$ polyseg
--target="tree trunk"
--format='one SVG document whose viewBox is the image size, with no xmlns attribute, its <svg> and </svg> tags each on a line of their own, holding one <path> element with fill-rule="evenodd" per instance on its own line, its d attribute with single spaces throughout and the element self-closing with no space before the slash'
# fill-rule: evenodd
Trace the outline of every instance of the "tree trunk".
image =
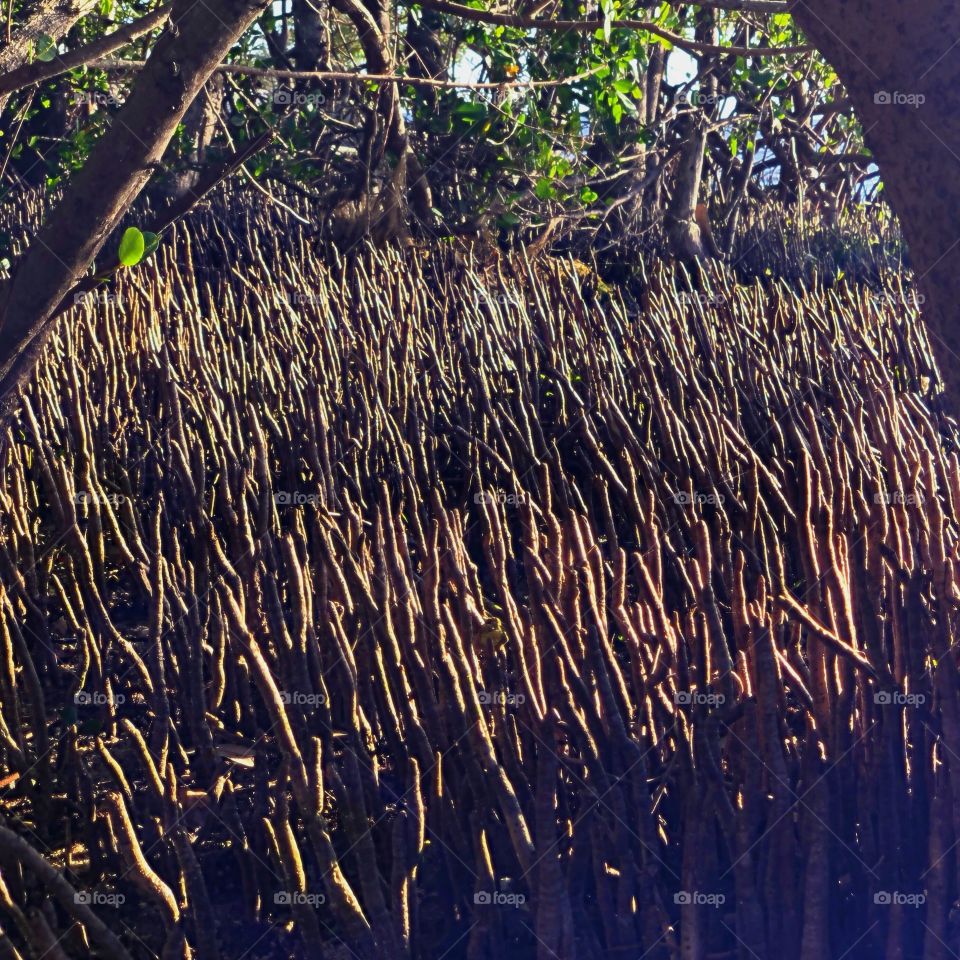
<svg viewBox="0 0 960 960">
<path fill-rule="evenodd" d="M 295 27 L 294 61 L 299 70 L 329 70 L 329 36 L 327 26 L 329 15 L 329 0 L 293 0 L 292 9 Z"/>
<path fill-rule="evenodd" d="M 683 134 L 685 142 L 680 155 L 670 205 L 666 215 L 666 233 L 672 253 L 686 262 L 708 256 L 695 215 L 698 201 L 706 143 L 705 119 L 701 116 L 684 120 Z"/>
<path fill-rule="evenodd" d="M 953 413 L 960 413 L 960 124 L 960 61 L 955 42 L 960 33 L 960 4 L 932 0 L 795 0 L 792 10 L 797 23 L 830 62 L 845 85 L 878 163 L 891 204 L 900 219 L 921 292 L 925 296 L 924 312 L 931 340 Z"/>
<path fill-rule="evenodd" d="M 698 92 L 693 111 L 681 121 L 681 132 L 684 142 L 680 155 L 671 201 L 666 214 L 666 233 L 672 252 L 685 262 L 709 257 L 711 253 L 696 217 L 708 137 L 709 122 L 715 110 L 717 85 L 712 59 L 705 56 L 699 60 Z M 714 10 L 704 8 L 696 13 L 695 36 L 700 43 L 717 43 L 716 19 Z"/>
<path fill-rule="evenodd" d="M 52 325 L 48 321 L 78 278 L 84 273 L 154 171 L 185 112 L 228 50 L 260 11 L 267 0 L 182 0 L 175 4 L 168 27 L 160 37 L 131 94 L 83 168 L 71 180 L 62 199 L 17 265 L 9 286 L 0 322 L 0 413 L 8 413 L 14 391 L 29 374 Z"/>
<path fill-rule="evenodd" d="M 354 197 L 365 212 L 366 232 L 373 236 L 393 239 L 407 232 L 407 219 L 403 210 L 408 199 L 417 217 L 424 222 L 430 220 L 433 203 L 429 183 L 416 155 L 410 147 L 397 84 L 384 85 L 380 92 L 362 152 L 365 156 L 366 169 L 359 171 L 364 177 L 356 183 L 365 193 Z M 391 14 L 387 4 L 379 0 L 335 0 L 335 6 L 349 17 L 355 28 L 365 55 L 368 71 L 390 75 L 394 68 Z M 393 170 L 378 199 L 380 208 L 372 218 L 370 184 L 374 172 L 379 166 L 385 150 L 393 155 Z"/>
<path fill-rule="evenodd" d="M 662 44 L 654 44 L 650 52 L 650 59 L 646 73 L 643 103 L 645 125 L 649 131 L 653 131 L 661 117 L 661 88 L 666 65 L 666 54 Z M 659 216 L 662 185 L 660 172 L 663 162 L 662 155 L 656 152 L 648 155 L 645 147 L 642 177 L 646 183 L 642 196 L 641 211 L 641 223 L 644 228 L 657 221 Z"/>
<path fill-rule="evenodd" d="M 213 140 L 217 123 L 217 117 L 221 110 L 223 98 L 223 76 L 218 74 L 213 76 L 197 96 L 185 114 L 182 121 L 187 148 L 180 161 L 181 166 L 169 175 L 168 179 L 157 192 L 168 203 L 174 202 L 194 189 L 201 180 L 201 170 L 207 159 L 207 150 Z"/>
</svg>

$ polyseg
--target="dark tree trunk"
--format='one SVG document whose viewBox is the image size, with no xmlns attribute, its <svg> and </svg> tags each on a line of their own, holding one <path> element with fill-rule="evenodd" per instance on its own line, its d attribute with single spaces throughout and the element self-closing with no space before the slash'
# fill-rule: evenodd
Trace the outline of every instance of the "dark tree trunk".
<svg viewBox="0 0 960 960">
<path fill-rule="evenodd" d="M 672 252 L 684 261 L 710 257 L 712 252 L 697 218 L 697 211 L 708 137 L 709 123 L 715 111 L 717 90 L 717 81 L 711 58 L 704 56 L 699 60 L 698 107 L 682 120 L 681 132 L 684 142 L 680 155 L 671 201 L 666 214 L 666 233 Z M 717 40 L 716 18 L 713 10 L 705 8 L 696 13 L 695 37 L 699 42 L 716 44 Z"/>
<path fill-rule="evenodd" d="M 184 138 L 187 146 L 179 167 L 172 172 L 166 182 L 161 185 L 157 193 L 165 202 L 174 202 L 194 189 L 201 180 L 201 171 L 207 160 L 207 150 L 213 140 L 217 123 L 217 116 L 222 106 L 223 94 L 223 84 L 222 75 L 214 75 L 193 102 L 183 118 Z"/>
<path fill-rule="evenodd" d="M 442 16 L 436 12 L 422 8 L 415 11 L 412 7 L 408 14 L 406 38 L 409 51 L 407 59 L 410 76 L 445 79 L 447 75 L 444 60 L 444 50 L 439 38 L 443 25 Z M 438 94 L 435 88 L 426 88 L 420 93 L 431 106 L 435 106 L 438 100 Z"/>
<path fill-rule="evenodd" d="M 900 219 L 921 290 L 926 299 L 924 309 L 931 339 L 952 411 L 960 414 L 960 135 L 960 58 L 955 42 L 960 33 L 960 3 L 953 0 L 798 0 L 791 7 L 797 23 L 834 67 L 847 89 L 879 166 L 890 202 Z"/>
<path fill-rule="evenodd" d="M 329 14 L 329 0 L 293 0 L 293 10 L 295 37 L 294 60 L 298 69 L 311 71 L 329 69 L 329 35 L 327 25 Z"/>
<path fill-rule="evenodd" d="M 645 79 L 644 106 L 644 123 L 649 130 L 654 130 L 661 117 L 661 88 L 666 65 L 666 54 L 662 45 L 654 44 L 650 52 L 650 57 Z M 656 152 L 649 154 L 645 152 L 642 175 L 646 185 L 643 192 L 641 216 L 644 227 L 657 221 L 660 213 L 662 156 Z"/>
<path fill-rule="evenodd" d="M 385 84 L 379 92 L 375 111 L 369 118 L 365 140 L 360 152 L 364 157 L 365 169 L 360 169 L 351 206 L 361 210 L 363 215 L 357 220 L 352 210 L 347 216 L 362 223 L 365 234 L 384 239 L 392 239 L 406 235 L 408 223 L 404 209 L 408 200 L 416 216 L 424 222 L 430 219 L 433 202 L 429 184 L 416 155 L 411 149 L 396 84 Z M 391 15 L 387 4 L 379 0 L 335 0 L 335 6 L 348 16 L 356 29 L 370 72 L 390 74 L 394 69 Z M 386 151 L 390 152 L 393 165 L 389 178 L 377 200 L 378 209 L 374 211 L 369 193 L 374 172 L 378 169 Z"/>
</svg>

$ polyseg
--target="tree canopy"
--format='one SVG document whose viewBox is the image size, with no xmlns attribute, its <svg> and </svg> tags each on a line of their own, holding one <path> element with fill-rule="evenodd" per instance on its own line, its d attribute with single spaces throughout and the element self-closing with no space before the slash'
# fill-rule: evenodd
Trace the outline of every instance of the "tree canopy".
<svg viewBox="0 0 960 960">
<path fill-rule="evenodd" d="M 278 185 L 310 195 L 319 209 L 335 215 L 370 202 L 396 226 L 397 204 L 431 237 L 473 230 L 546 229 L 603 245 L 654 238 L 670 216 L 690 222 L 696 203 L 707 200 L 721 247 L 728 242 L 745 202 L 769 198 L 821 207 L 832 215 L 878 189 L 871 157 L 833 69 L 805 43 L 782 3 L 766 2 L 725 3 L 708 10 L 691 5 L 551 0 L 511 8 L 430 0 L 424 3 L 357 4 L 347 0 L 287 0 L 266 7 L 237 42 L 175 131 L 154 186 L 172 195 L 197 184 L 204 168 L 271 134 L 269 144 L 239 169 L 252 190 L 272 190 Z M 0 81 L 0 94 L 7 97 L 3 115 L 3 194 L 42 184 L 53 189 L 86 163 L 94 144 L 126 103 L 169 8 L 125 0 L 97 5 L 57 38 L 43 32 L 31 45 L 20 68 Z M 702 175 L 689 177 L 702 154 Z"/>
</svg>

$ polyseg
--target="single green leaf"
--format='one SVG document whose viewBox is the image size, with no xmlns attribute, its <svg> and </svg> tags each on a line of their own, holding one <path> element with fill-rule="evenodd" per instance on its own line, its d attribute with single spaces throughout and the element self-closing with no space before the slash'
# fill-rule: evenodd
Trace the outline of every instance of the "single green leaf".
<svg viewBox="0 0 960 960">
<path fill-rule="evenodd" d="M 137 227 L 130 227 L 124 233 L 120 243 L 118 254 L 120 263 L 124 266 L 129 267 L 135 266 L 143 258 L 146 244 L 144 235 Z"/>
<path fill-rule="evenodd" d="M 636 114 L 637 108 L 631 99 L 621 92 L 617 91 L 616 95 L 625 108 L 628 113 L 632 114 Z"/>
<path fill-rule="evenodd" d="M 466 101 L 457 105 L 453 110 L 453 114 L 471 123 L 477 123 L 487 118 L 487 108 L 485 104 L 471 101 Z"/>
<path fill-rule="evenodd" d="M 57 55 L 57 45 L 55 40 L 46 34 L 39 34 L 34 43 L 34 49 L 35 59 L 44 62 L 51 62 Z"/>
<path fill-rule="evenodd" d="M 143 256 L 145 257 L 155 252 L 159 245 L 160 239 L 159 235 L 150 231 L 146 231 L 143 233 L 144 243 L 144 251 Z"/>
<path fill-rule="evenodd" d="M 538 199 L 543 200 L 552 199 L 555 195 L 555 190 L 551 181 L 547 178 L 540 178 L 535 185 L 534 192 Z"/>
</svg>

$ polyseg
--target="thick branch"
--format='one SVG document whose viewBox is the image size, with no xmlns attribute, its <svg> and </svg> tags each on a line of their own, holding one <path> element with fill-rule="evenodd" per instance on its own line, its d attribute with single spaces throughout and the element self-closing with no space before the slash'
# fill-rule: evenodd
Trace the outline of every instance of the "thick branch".
<svg viewBox="0 0 960 960">
<path fill-rule="evenodd" d="M 5 73 L 26 63 L 34 43 L 39 36 L 45 35 L 57 41 L 79 20 L 88 14 L 97 6 L 98 0 L 62 0 L 58 2 L 42 1 L 32 9 L 26 20 L 12 36 L 10 42 L 0 48 L 0 73 Z"/>
<path fill-rule="evenodd" d="M 75 49 L 48 62 L 38 61 L 18 68 L 0 76 L 0 96 L 9 94 L 19 89 L 41 82 L 110 54 L 159 26 L 167 19 L 171 9 L 169 3 L 125 26 L 95 41 Z"/>
<path fill-rule="evenodd" d="M 486 82 L 454 81 L 394 74 L 362 73 L 343 71 L 309 71 L 263 68 L 233 63 L 224 63 L 215 68 L 218 73 L 275 79 L 304 80 L 333 80 L 351 82 L 395 83 L 403 85 L 458 89 L 486 89 L 507 90 L 515 88 L 552 87 L 568 85 L 587 78 L 604 68 L 598 67 L 573 75 L 545 80 L 521 80 L 505 82 L 491 81 Z M 145 62 L 130 60 L 106 60 L 91 65 L 95 68 L 106 71 L 138 70 L 143 68 Z"/>
</svg>

